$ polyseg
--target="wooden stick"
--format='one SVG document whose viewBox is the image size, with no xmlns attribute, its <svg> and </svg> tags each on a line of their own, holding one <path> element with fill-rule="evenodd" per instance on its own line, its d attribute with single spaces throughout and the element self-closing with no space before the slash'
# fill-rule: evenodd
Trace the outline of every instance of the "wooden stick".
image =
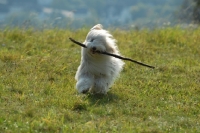
<svg viewBox="0 0 200 133">
<path fill-rule="evenodd" d="M 102 54 L 112 56 L 116 58 L 118 58 L 124 60 L 130 61 L 140 65 L 148 67 L 153 69 L 156 67 L 148 65 L 141 62 L 139 62 L 135 60 L 129 58 L 118 56 L 120 55 L 117 55 L 105 52 L 98 51 L 94 51 L 100 54 Z M 75 39 L 69 38 L 70 40 L 76 44 L 77 44 L 85 48 L 87 48 L 87 46 L 79 42 L 74 40 Z"/>
</svg>

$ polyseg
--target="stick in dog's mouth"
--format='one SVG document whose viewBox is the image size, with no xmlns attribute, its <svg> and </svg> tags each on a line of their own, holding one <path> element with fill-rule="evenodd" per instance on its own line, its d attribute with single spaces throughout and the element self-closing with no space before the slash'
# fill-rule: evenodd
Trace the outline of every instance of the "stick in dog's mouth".
<svg viewBox="0 0 200 133">
<path fill-rule="evenodd" d="M 93 51 L 100 54 L 109 55 L 107 56 L 112 56 L 119 59 L 130 61 L 140 65 L 148 67 L 153 69 L 156 67 L 148 65 L 141 62 L 139 62 L 135 60 L 128 58 L 119 56 L 119 55 L 112 54 L 110 53 L 98 51 Z M 87 46 L 79 42 L 74 40 L 75 39 L 69 38 L 70 40 L 76 44 L 78 44 L 78 45 L 83 47 L 86 48 L 87 48 Z"/>
</svg>

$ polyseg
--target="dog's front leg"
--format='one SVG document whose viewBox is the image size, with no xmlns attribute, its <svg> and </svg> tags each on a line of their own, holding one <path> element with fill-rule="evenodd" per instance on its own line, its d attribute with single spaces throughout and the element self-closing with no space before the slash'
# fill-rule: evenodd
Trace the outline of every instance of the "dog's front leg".
<svg viewBox="0 0 200 133">
<path fill-rule="evenodd" d="M 86 74 L 82 74 L 81 76 L 80 74 L 78 80 L 76 84 L 76 89 L 77 89 L 79 93 L 87 93 L 89 90 L 93 85 L 94 80 L 92 76 L 93 75 Z"/>
</svg>

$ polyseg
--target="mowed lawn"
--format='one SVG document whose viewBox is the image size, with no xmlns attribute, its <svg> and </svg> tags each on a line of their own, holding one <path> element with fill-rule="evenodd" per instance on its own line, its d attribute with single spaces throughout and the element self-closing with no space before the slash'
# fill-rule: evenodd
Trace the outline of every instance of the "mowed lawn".
<svg viewBox="0 0 200 133">
<path fill-rule="evenodd" d="M 182 29 L 176 27 L 172 28 L 136 31 L 138 30 L 124 31 L 118 29 L 110 31 L 118 41 L 119 50 L 123 56 L 128 57 L 157 67 L 152 69 L 135 64 L 127 61 L 121 74 L 107 95 L 94 95 L 88 94 L 84 95 L 78 94 L 75 88 L 76 82 L 74 78 L 77 68 L 80 63 L 80 46 L 72 43 L 68 38 L 71 37 L 83 43 L 89 29 L 67 30 L 52 29 L 48 30 L 21 29 L 17 28 L 13 29 L 8 28 L 1 30 L 0 35 L 0 132 L 10 133 L 13 132 L 34 132 L 60 132 L 92 132 L 125 132 L 123 133 L 142 132 L 158 133 L 167 132 L 200 132 L 200 29 Z"/>
</svg>

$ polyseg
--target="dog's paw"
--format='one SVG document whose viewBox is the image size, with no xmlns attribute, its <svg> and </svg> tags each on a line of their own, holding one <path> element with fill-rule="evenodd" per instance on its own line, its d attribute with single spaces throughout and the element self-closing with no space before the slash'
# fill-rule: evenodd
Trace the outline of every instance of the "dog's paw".
<svg viewBox="0 0 200 133">
<path fill-rule="evenodd" d="M 85 89 L 81 88 L 83 89 L 78 89 L 78 93 L 82 94 L 86 94 L 89 90 L 89 88 Z"/>
<path fill-rule="evenodd" d="M 84 90 L 83 89 L 81 93 L 85 94 L 90 90 L 88 89 Z"/>
<path fill-rule="evenodd" d="M 102 95 L 106 95 L 107 93 L 107 91 L 103 89 L 99 89 L 93 88 L 90 90 L 91 94 L 97 94 L 98 96 L 98 94 Z"/>
</svg>

